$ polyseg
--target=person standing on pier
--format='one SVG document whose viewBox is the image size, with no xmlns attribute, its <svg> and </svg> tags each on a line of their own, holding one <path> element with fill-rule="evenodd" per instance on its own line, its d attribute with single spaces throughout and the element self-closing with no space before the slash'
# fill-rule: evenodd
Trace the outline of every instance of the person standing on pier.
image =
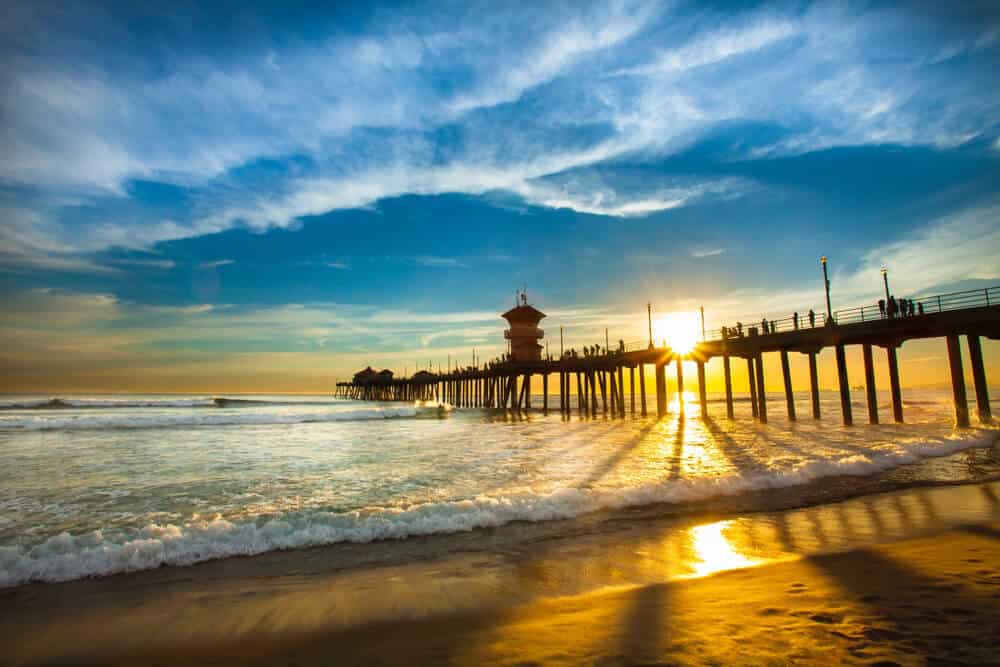
<svg viewBox="0 0 1000 667">
<path fill-rule="evenodd" d="M 810 328 L 814 328 L 815 326 L 815 314 L 814 312 L 811 308 L 808 313 L 808 317 L 810 326 Z"/>
<path fill-rule="evenodd" d="M 881 319 L 885 319 L 886 315 L 886 301 L 883 299 L 879 299 L 878 303 L 880 314 Z"/>
<path fill-rule="evenodd" d="M 799 328 L 799 315 L 797 311 L 793 313 L 793 328 L 796 330 L 800 329 Z"/>
</svg>

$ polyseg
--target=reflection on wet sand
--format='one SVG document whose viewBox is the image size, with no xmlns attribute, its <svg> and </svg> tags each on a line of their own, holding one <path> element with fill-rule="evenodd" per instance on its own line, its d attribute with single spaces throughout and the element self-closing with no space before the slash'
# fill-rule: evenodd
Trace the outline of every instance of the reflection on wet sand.
<svg viewBox="0 0 1000 667">
<path fill-rule="evenodd" d="M 220 636 L 233 640 L 325 631 L 396 620 L 445 616 L 457 613 L 489 613 L 496 620 L 515 607 L 542 599 L 559 598 L 605 589 L 648 587 L 635 602 L 640 608 L 622 611 L 627 625 L 638 628 L 622 651 L 629 656 L 655 654 L 658 644 L 644 644 L 643 624 L 663 624 L 664 584 L 783 561 L 811 558 L 820 553 L 866 548 L 872 544 L 939 532 L 950 527 L 1000 520 L 999 483 L 931 488 L 854 499 L 831 505 L 707 521 L 673 520 L 616 521 L 592 531 L 512 545 L 505 549 L 443 557 L 431 561 L 342 572 L 314 570 L 296 560 L 304 555 L 290 552 L 281 561 L 284 572 L 267 574 L 252 570 L 254 561 L 213 563 L 191 569 L 141 573 L 135 576 L 21 588 L 0 601 L 3 609 L 19 612 L 0 614 L 0 631 L 8 636 L 39 624 L 46 628 L 22 647 L 28 651 L 43 651 L 48 646 L 71 645 L 74 638 L 87 637 L 91 646 L 118 646 L 129 633 L 126 646 L 141 647 L 151 642 L 207 641 Z M 154 605 L 144 605 L 144 593 L 152 584 L 167 591 Z M 53 600 L 75 598 L 88 613 L 69 613 Z M 203 616 L 221 604 L 228 610 L 223 619 Z M 166 627 L 162 636 L 149 636 L 141 627 Z M 830 576 L 841 576 L 833 564 Z M 240 566 L 249 571 L 241 578 Z M 187 622 L 166 621 L 183 617 Z"/>
</svg>

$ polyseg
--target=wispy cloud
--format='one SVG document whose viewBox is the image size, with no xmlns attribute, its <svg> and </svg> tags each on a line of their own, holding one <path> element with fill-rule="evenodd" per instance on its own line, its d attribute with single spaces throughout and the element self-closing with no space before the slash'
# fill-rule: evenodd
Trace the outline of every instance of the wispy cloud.
<svg viewBox="0 0 1000 667">
<path fill-rule="evenodd" d="M 30 235 L 0 257 L 4 265 L 71 267 L 87 263 L 80 255 L 113 246 L 146 248 L 159 242 L 205 235 L 244 225 L 256 230 L 289 226 L 303 216 L 371 205 L 380 199 L 405 194 L 514 192 L 532 204 L 618 217 L 640 217 L 731 195 L 725 190 L 668 184 L 635 190 L 615 177 L 613 160 L 656 160 L 689 147 L 730 122 L 757 123 L 783 129 L 770 145 L 753 147 L 750 158 L 861 144 L 956 146 L 977 138 L 996 144 L 998 94 L 986 85 L 998 39 L 994 23 L 957 31 L 946 24 L 932 25 L 910 8 L 853 8 L 824 4 L 749 10 L 734 16 L 680 4 L 619 2 L 608 4 L 540 4 L 531 8 L 411 6 L 381 10 L 374 21 L 352 29 L 316 29 L 317 39 L 263 39 L 260 47 L 220 55 L 216 48 L 150 49 L 122 15 L 87 10 L 59 11 L 42 6 L 11 12 L 11 29 L 0 56 L 13 66 L 3 82 L 0 184 L 99 205 L 109 199 L 128 199 L 133 178 L 178 184 L 195 203 L 174 216 L 154 208 L 77 223 L 73 207 L 25 205 L 37 218 Z M 600 192 L 572 185 L 573 169 L 608 165 Z M 263 181 L 247 176 L 261 164 L 281 167 Z M 116 39 L 83 39 L 87 31 Z M 950 54 L 931 62 L 927 53 Z"/>
<path fill-rule="evenodd" d="M 698 248 L 690 250 L 689 253 L 691 257 L 699 259 L 716 256 L 723 254 L 728 250 L 724 247 L 715 247 L 711 248 Z"/>
<path fill-rule="evenodd" d="M 116 265 L 125 266 L 144 267 L 160 269 L 169 269 L 174 268 L 176 264 L 173 260 L 165 259 L 141 258 L 115 258 L 109 261 Z"/>
<path fill-rule="evenodd" d="M 232 259 L 220 259 L 216 260 L 200 262 L 197 266 L 200 269 L 212 269 L 224 266 L 231 265 L 236 263 L 236 261 Z"/>
<path fill-rule="evenodd" d="M 433 268 L 469 268 L 466 263 L 456 258 L 450 257 L 428 256 L 417 256 L 413 258 L 414 262 L 422 266 Z"/>
</svg>

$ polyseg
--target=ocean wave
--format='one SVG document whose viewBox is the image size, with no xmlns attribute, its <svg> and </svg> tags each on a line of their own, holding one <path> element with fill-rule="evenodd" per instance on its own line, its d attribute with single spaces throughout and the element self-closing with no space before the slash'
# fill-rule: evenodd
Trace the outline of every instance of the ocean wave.
<svg viewBox="0 0 1000 667">
<path fill-rule="evenodd" d="M 101 398 L 68 398 L 58 397 L 34 400 L 0 402 L 0 410 L 54 410 L 77 409 L 163 408 L 227 408 L 273 406 L 329 406 L 343 403 L 342 400 L 331 399 L 322 401 L 312 400 L 272 400 L 216 397 L 192 398 L 115 399 Z"/>
<path fill-rule="evenodd" d="M 438 415 L 445 408 L 432 405 L 401 404 L 381 407 L 363 407 L 325 411 L 287 412 L 214 412 L 208 411 L 186 413 L 93 415 L 89 414 L 56 417 L 47 415 L 14 416 L 0 417 L 0 429 L 30 431 L 151 429 L 181 427 L 296 424 L 410 418 Z"/>
<path fill-rule="evenodd" d="M 927 458 L 946 455 L 966 448 L 989 445 L 996 437 L 996 432 L 980 432 L 968 437 L 935 439 L 902 445 L 896 450 L 873 450 L 836 459 L 813 459 L 782 469 L 759 470 L 720 477 L 671 480 L 618 489 L 566 488 L 545 494 L 481 495 L 473 498 L 420 504 L 407 507 L 371 507 L 357 511 L 336 513 L 326 511 L 290 514 L 262 521 L 231 521 L 221 518 L 176 524 L 151 524 L 122 540 L 106 539 L 101 531 L 76 536 L 63 532 L 30 549 L 22 546 L 0 547 L 0 588 L 35 582 L 54 582 L 156 568 L 162 566 L 185 566 L 216 559 L 348 542 L 359 543 L 495 527 L 517 521 L 541 521 L 573 518 L 593 511 L 667 503 L 681 503 L 799 485 L 819 478 L 843 475 L 868 475 Z"/>
</svg>

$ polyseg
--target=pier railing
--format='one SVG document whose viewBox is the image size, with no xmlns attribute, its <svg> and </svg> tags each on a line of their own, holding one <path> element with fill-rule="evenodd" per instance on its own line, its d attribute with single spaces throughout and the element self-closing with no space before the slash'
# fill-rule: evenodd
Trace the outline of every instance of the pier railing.
<svg viewBox="0 0 1000 667">
<path fill-rule="evenodd" d="M 841 325 L 875 321 L 885 319 L 898 319 L 978 307 L 986 307 L 1000 304 L 1000 286 L 916 297 L 905 299 L 913 304 L 913 314 L 896 313 L 890 318 L 887 309 L 880 307 L 878 303 L 834 311 L 832 318 L 835 324 Z M 795 315 L 773 320 L 767 320 L 767 333 L 762 330 L 763 321 L 743 323 L 741 335 L 765 335 L 825 325 L 825 313 L 815 312 L 812 321 L 807 314 L 799 314 L 796 322 Z M 704 341 L 722 340 L 722 328 L 705 331 Z M 736 327 L 727 327 L 733 332 Z"/>
<path fill-rule="evenodd" d="M 893 319 L 978 307 L 983 307 L 1000 304 L 1000 286 L 910 298 L 906 299 L 913 304 L 913 315 L 896 314 Z M 885 319 L 889 316 L 876 304 L 835 311 L 834 319 L 837 324 L 847 324 Z"/>
</svg>

